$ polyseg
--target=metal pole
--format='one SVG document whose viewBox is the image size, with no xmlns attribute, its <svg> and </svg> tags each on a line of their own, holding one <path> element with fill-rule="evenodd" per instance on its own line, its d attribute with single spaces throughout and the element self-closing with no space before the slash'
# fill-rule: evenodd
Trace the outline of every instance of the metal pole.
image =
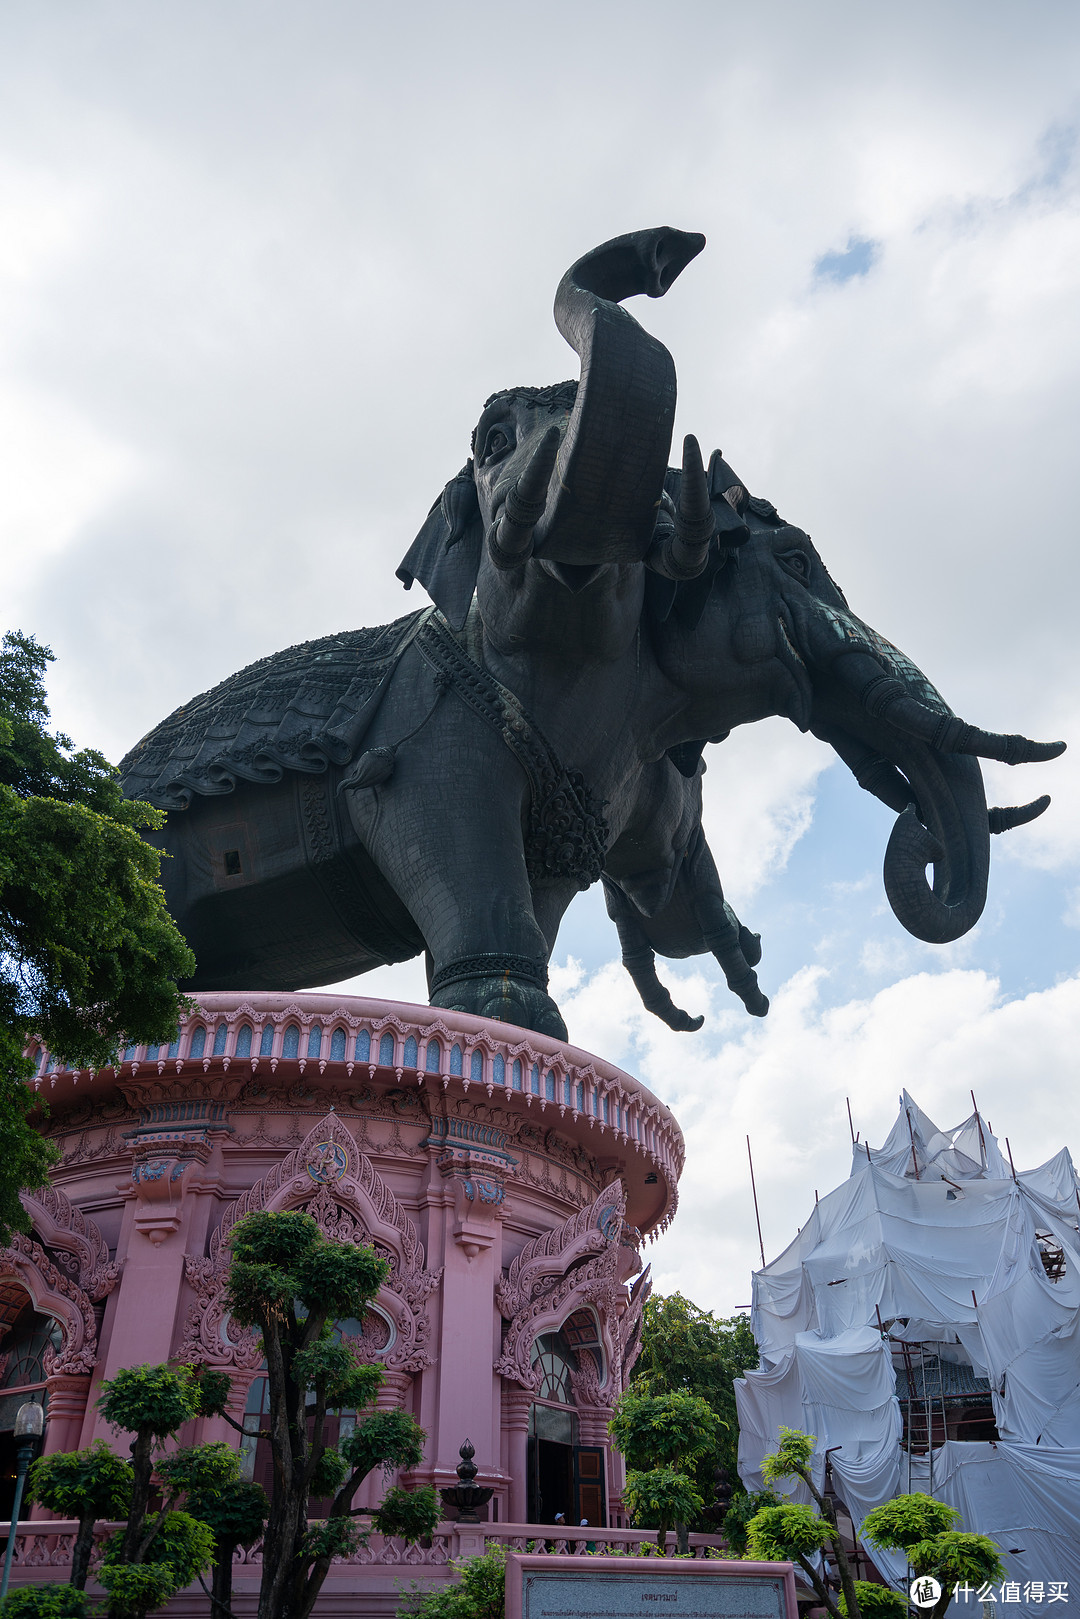
<svg viewBox="0 0 1080 1619">
<path fill-rule="evenodd" d="M 971 1089 L 970 1094 L 972 1099 L 979 1135 L 982 1158 L 982 1165 L 984 1171 L 987 1166 L 985 1142 L 980 1115 L 975 1097 L 974 1091 Z"/>
<path fill-rule="evenodd" d="M 856 1139 L 854 1130 L 849 1097 L 845 1098 L 849 1123 L 849 1129 L 851 1136 L 852 1144 L 854 1144 Z"/>
<path fill-rule="evenodd" d="M 906 1116 L 909 1127 L 909 1134 L 911 1142 L 911 1151 L 913 1164 L 914 1176 L 916 1180 L 920 1179 L 916 1152 L 914 1135 L 910 1115 L 910 1110 L 905 1109 Z"/>
<path fill-rule="evenodd" d="M 750 1140 L 749 1134 L 746 1138 L 747 1145 L 754 1205 L 762 1267 L 764 1270 L 766 1263 L 760 1221 L 759 1211 Z"/>
<path fill-rule="evenodd" d="M 1017 1183 L 1016 1173 L 1008 1136 L 1005 1140 L 1014 1183 Z"/>
<path fill-rule="evenodd" d="M 16 1538 L 15 1532 L 19 1517 L 27 1472 L 35 1447 L 22 1445 L 16 1451 L 16 1465 L 17 1469 L 15 1493 L 2 1576 L 0 1580 L 0 1603 L 4 1600 L 7 1594 Z"/>
</svg>

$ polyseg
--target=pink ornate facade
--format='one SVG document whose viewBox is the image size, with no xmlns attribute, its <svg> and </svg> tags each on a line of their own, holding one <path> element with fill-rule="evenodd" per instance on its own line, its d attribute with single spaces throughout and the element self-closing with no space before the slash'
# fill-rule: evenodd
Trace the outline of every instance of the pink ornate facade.
<svg viewBox="0 0 1080 1619">
<path fill-rule="evenodd" d="M 47 1450 L 70 1449 L 110 1435 L 94 1409 L 97 1386 L 125 1365 L 179 1358 L 227 1370 L 233 1376 L 235 1417 L 259 1411 L 262 1386 L 257 1343 L 231 1323 L 221 1299 L 229 1229 L 249 1209 L 304 1209 L 335 1239 L 371 1242 L 390 1262 L 391 1276 L 362 1323 L 341 1324 L 387 1370 L 381 1401 L 411 1409 L 428 1433 L 428 1453 L 415 1481 L 452 1485 L 462 1440 L 475 1445 L 479 1483 L 493 1486 L 492 1524 L 552 1523 L 556 1509 L 596 1525 L 621 1525 L 620 1466 L 607 1449 L 606 1422 L 635 1357 L 648 1282 L 640 1256 L 641 1239 L 666 1226 L 675 1210 L 684 1143 L 672 1113 L 633 1078 L 583 1051 L 517 1028 L 424 1007 L 307 993 L 203 996 L 170 1048 L 128 1048 L 119 1067 L 93 1073 L 56 1071 L 42 1052 L 35 1082 L 50 1105 L 46 1127 L 63 1154 L 49 1190 L 25 1197 L 34 1229 L 0 1256 L 0 1321 L 10 1339 L 45 1344 L 0 1391 L 0 1414 L 38 1388 L 48 1396 Z M 223 1423 L 207 1422 L 181 1439 L 237 1438 Z M 244 1463 L 259 1476 L 265 1460 L 252 1445 Z"/>
</svg>

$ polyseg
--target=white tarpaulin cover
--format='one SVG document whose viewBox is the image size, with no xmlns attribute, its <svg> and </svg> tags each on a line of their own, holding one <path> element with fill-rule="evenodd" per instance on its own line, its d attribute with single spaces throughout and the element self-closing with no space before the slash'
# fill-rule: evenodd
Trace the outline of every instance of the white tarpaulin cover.
<svg viewBox="0 0 1080 1619">
<path fill-rule="evenodd" d="M 806 1225 L 783 1255 L 754 1276 L 752 1323 L 761 1365 L 735 1384 L 740 1423 L 740 1473 L 748 1489 L 761 1489 L 760 1460 L 775 1447 L 781 1424 L 816 1434 L 818 1479 L 829 1449 L 836 1488 L 858 1528 L 870 1508 L 909 1490 L 926 1490 L 961 1511 L 963 1529 L 992 1535 L 1021 1594 L 1016 1608 L 1048 1605 L 1023 1598 L 1029 1582 L 1070 1582 L 1069 1598 L 1080 1603 L 1080 1185 L 1067 1149 L 1037 1169 L 1015 1173 L 977 1113 L 953 1130 L 939 1130 L 904 1092 L 898 1121 L 880 1150 L 855 1143 L 850 1179 L 817 1203 Z M 943 1370 L 948 1365 L 989 1383 L 998 1441 L 945 1443 Z M 920 1385 L 936 1442 L 929 1455 L 909 1455 L 902 1446 L 903 1416 L 897 1393 L 897 1368 L 911 1368 L 912 1355 L 937 1369 Z M 897 1586 L 907 1572 L 902 1557 L 874 1552 L 874 1561 Z"/>
</svg>

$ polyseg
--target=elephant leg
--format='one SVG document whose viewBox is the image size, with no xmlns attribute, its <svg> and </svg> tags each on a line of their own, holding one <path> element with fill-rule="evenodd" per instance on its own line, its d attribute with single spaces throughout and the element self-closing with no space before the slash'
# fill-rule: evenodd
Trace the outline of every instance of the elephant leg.
<svg viewBox="0 0 1080 1619">
<path fill-rule="evenodd" d="M 566 1026 L 547 989 L 548 940 L 535 918 L 522 841 L 523 773 L 501 741 L 465 708 L 447 705 L 445 721 L 428 749 L 408 743 L 397 750 L 390 779 L 348 792 L 349 809 L 357 835 L 410 912 L 426 943 L 429 960 L 429 998 L 432 1005 L 514 1024 L 566 1040 Z"/>
<path fill-rule="evenodd" d="M 760 989 L 754 969 L 761 960 L 760 935 L 753 933 L 742 924 L 724 897 L 720 878 L 702 828 L 699 825 L 689 847 L 681 880 L 689 885 L 693 912 L 698 922 L 705 947 L 712 952 L 724 973 L 728 986 L 742 1001 L 748 1012 L 754 1016 L 766 1016 L 770 1003 Z"/>
<path fill-rule="evenodd" d="M 704 1016 L 693 1017 L 674 1003 L 669 992 L 658 977 L 655 966 L 655 955 L 635 908 L 615 882 L 605 876 L 603 882 L 606 908 L 618 932 L 623 964 L 632 979 L 646 1009 L 658 1017 L 675 1031 L 694 1032 L 703 1025 Z"/>
</svg>

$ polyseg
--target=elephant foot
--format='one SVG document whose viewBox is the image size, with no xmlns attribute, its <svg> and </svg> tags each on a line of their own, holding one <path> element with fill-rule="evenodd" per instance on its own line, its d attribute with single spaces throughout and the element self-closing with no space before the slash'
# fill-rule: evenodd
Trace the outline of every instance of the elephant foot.
<svg viewBox="0 0 1080 1619">
<path fill-rule="evenodd" d="M 546 965 L 523 958 L 492 953 L 450 963 L 432 975 L 429 995 L 430 1005 L 515 1025 L 565 1041 L 569 1035 L 556 1003 L 546 992 Z"/>
</svg>

